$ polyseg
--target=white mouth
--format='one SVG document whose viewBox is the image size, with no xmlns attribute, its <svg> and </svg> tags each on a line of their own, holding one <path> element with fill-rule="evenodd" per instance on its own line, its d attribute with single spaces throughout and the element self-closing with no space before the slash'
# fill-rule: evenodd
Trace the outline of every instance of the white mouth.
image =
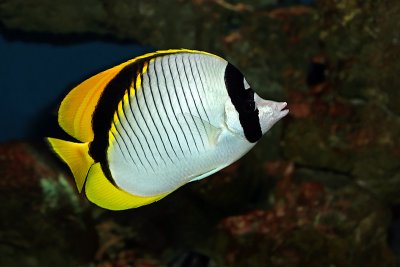
<svg viewBox="0 0 400 267">
<path fill-rule="evenodd" d="M 255 101 L 260 111 L 264 116 L 268 116 L 276 122 L 277 121 L 286 116 L 289 112 L 287 108 L 287 102 L 277 102 L 269 100 L 265 100 L 255 95 Z"/>
<path fill-rule="evenodd" d="M 278 114 L 278 118 L 280 119 L 284 117 L 289 113 L 289 109 L 287 109 L 287 103 L 285 102 L 280 102 L 279 104 L 278 102 L 277 108 L 279 112 Z"/>
<path fill-rule="evenodd" d="M 287 115 L 289 111 L 286 107 L 287 107 L 287 103 L 285 102 L 277 102 L 268 100 L 264 100 L 262 99 L 256 104 L 259 108 L 260 114 L 260 123 L 262 130 L 263 134 L 267 132 L 276 122 Z"/>
</svg>

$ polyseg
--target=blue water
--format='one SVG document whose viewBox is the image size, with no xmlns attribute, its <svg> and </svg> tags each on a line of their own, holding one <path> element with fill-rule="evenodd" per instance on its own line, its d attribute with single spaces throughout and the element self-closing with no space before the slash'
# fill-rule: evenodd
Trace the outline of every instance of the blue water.
<svg viewBox="0 0 400 267">
<path fill-rule="evenodd" d="M 91 41 L 76 43 L 72 40 L 68 40 L 68 44 L 57 45 L 43 42 L 9 40 L 0 35 L 0 120 L 1 124 L 0 141 L 31 138 L 36 139 L 48 135 L 49 121 L 54 119 L 58 104 L 66 93 L 75 85 L 91 75 L 144 52 L 150 51 L 150 48 L 136 44 L 123 44 L 101 41 Z M 312 4 L 316 0 L 277 0 L 278 5 L 305 4 Z"/>
<path fill-rule="evenodd" d="M 40 42 L 9 40 L 0 35 L 0 120 L 1 124 L 0 141 L 20 139 L 36 139 L 52 133 L 45 132 L 51 128 L 47 122 L 54 119 L 57 107 L 63 96 L 75 85 L 92 75 L 107 68 L 150 50 L 150 48 L 136 44 L 123 44 L 101 41 L 91 41 L 76 43 L 70 42 L 66 45 L 59 45 Z"/>
</svg>

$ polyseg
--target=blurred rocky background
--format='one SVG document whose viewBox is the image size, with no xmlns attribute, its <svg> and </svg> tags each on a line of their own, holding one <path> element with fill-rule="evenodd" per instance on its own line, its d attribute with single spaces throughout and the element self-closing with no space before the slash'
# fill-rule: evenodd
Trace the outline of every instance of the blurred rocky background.
<svg viewBox="0 0 400 267">
<path fill-rule="evenodd" d="M 372 267 L 399 265 L 400 243 L 400 1 L 386 0 L 333 0 L 299 1 L 259 0 L 250 1 L 204 0 L 88 1 L 0 0 L 0 18 L 3 36 L 12 40 L 35 40 L 60 45 L 94 39 L 135 45 L 140 44 L 157 49 L 182 47 L 209 51 L 223 56 L 240 68 L 252 86 L 264 98 L 288 101 L 290 115 L 275 126 L 249 154 L 233 165 L 205 180 L 187 185 L 160 202 L 138 209 L 121 212 L 105 211 L 90 204 L 76 192 L 71 175 L 42 143 L 23 140 L 5 141 L 0 144 L 0 266 L 88 266 L 92 267 L 159 266 L 239 266 L 269 266 L 278 267 L 301 266 L 349 266 Z M 50 114 L 54 119 L 58 98 L 54 97 L 51 108 L 41 112 L 36 125 L 47 125 Z M 55 62 L 54 67 L 62 72 L 70 72 L 61 62 Z M 6 108 L 2 107 L 2 117 L 11 116 Z"/>
</svg>

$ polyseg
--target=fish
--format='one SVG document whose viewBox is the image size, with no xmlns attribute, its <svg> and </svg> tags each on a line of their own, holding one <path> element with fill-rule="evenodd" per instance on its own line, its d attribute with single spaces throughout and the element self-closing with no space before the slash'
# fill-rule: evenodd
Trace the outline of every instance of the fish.
<svg viewBox="0 0 400 267">
<path fill-rule="evenodd" d="M 52 149 L 68 166 L 74 177 L 79 194 L 84 191 L 88 200 L 100 207 L 111 210 L 122 210 L 135 208 L 158 201 L 187 183 L 203 179 L 231 164 L 248 152 L 275 123 L 288 114 L 287 103 L 264 100 L 255 93 L 239 69 L 221 57 L 208 52 L 185 49 L 170 49 L 149 53 L 139 56 L 92 76 L 72 89 L 61 102 L 58 112 L 58 123 L 63 130 L 76 140 L 70 141 L 47 136 L 47 141 Z"/>
</svg>

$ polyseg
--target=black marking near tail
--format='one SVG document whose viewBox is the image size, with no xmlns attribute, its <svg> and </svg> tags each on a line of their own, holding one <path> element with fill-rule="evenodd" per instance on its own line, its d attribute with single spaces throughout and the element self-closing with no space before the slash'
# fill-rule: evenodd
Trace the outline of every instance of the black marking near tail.
<svg viewBox="0 0 400 267">
<path fill-rule="evenodd" d="M 149 63 L 151 59 L 179 53 L 187 53 L 185 50 L 176 52 L 157 54 L 157 53 L 134 61 L 123 68 L 106 86 L 96 106 L 92 119 L 92 127 L 94 134 L 94 138 L 89 147 L 89 153 L 96 162 L 100 162 L 103 171 L 108 180 L 115 185 L 114 179 L 112 178 L 107 159 L 107 151 L 109 144 L 109 133 L 113 120 L 114 114 L 118 109 L 118 105 L 129 89 L 132 83 L 136 84 L 136 78 L 139 73 L 143 82 L 143 77 L 142 72 L 144 63 Z M 158 150 L 157 144 L 155 143 L 157 150 Z"/>
<path fill-rule="evenodd" d="M 106 177 L 111 181 L 113 181 L 108 165 L 106 152 L 109 144 L 108 141 L 109 131 L 112 124 L 115 111 L 118 110 L 118 105 L 127 90 L 130 86 L 136 72 L 137 64 L 129 64 L 120 71 L 108 84 L 105 88 L 94 111 L 92 119 L 92 126 L 94 134 L 94 139 L 89 148 L 89 152 L 95 161 L 96 162 L 100 162 L 102 169 Z"/>
<path fill-rule="evenodd" d="M 262 133 L 258 113 L 259 115 L 259 110 L 255 108 L 254 95 L 254 91 L 250 88 L 246 90 L 244 87 L 244 77 L 242 73 L 234 66 L 228 62 L 225 72 L 225 84 L 230 98 L 232 103 L 237 111 L 239 115 L 239 119 L 244 132 L 245 137 L 249 142 L 254 143 L 258 141 L 262 137 Z"/>
<path fill-rule="evenodd" d="M 109 133 L 113 120 L 114 114 L 118 109 L 118 105 L 129 89 L 137 74 L 142 72 L 143 63 L 158 55 L 154 55 L 153 57 L 143 58 L 125 66 L 106 86 L 98 102 L 92 117 L 92 127 L 94 134 L 94 139 L 91 143 L 89 149 L 89 153 L 96 162 L 100 162 L 103 171 L 106 177 L 115 185 L 113 178 L 109 169 L 107 158 L 107 149 L 109 145 Z"/>
</svg>

